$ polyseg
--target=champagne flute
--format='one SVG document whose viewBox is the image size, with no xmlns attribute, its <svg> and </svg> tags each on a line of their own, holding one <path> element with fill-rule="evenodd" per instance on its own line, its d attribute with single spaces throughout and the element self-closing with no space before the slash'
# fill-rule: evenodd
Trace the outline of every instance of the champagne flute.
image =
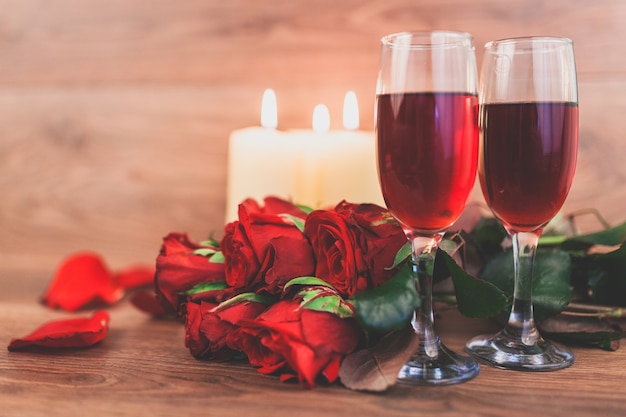
<svg viewBox="0 0 626 417">
<path fill-rule="evenodd" d="M 476 62 L 472 37 L 466 33 L 444 31 L 396 33 L 382 38 L 381 60 L 376 93 L 376 123 L 378 170 L 382 193 L 387 207 L 392 215 L 401 225 L 411 246 L 417 288 L 421 299 L 421 306 L 414 312 L 411 324 L 419 340 L 419 348 L 399 372 L 398 381 L 423 385 L 453 384 L 469 380 L 479 373 L 479 365 L 475 360 L 451 351 L 441 343 L 435 332 L 432 302 L 432 274 L 438 245 L 446 230 L 462 213 L 475 180 L 478 154 L 478 106 Z"/>
<path fill-rule="evenodd" d="M 483 67 L 481 73 L 479 124 L 481 139 L 479 163 L 479 178 L 485 199 L 496 217 L 503 223 L 513 242 L 515 282 L 511 313 L 504 329 L 494 336 L 479 336 L 467 342 L 466 351 L 479 360 L 499 368 L 533 371 L 546 371 L 560 369 L 571 365 L 575 357 L 567 348 L 560 348 L 544 340 L 538 331 L 533 318 L 532 291 L 533 262 L 538 241 L 544 227 L 560 209 L 570 189 L 576 165 L 578 133 L 578 106 L 576 72 L 572 41 L 566 38 L 527 37 L 495 41 L 486 44 Z"/>
</svg>

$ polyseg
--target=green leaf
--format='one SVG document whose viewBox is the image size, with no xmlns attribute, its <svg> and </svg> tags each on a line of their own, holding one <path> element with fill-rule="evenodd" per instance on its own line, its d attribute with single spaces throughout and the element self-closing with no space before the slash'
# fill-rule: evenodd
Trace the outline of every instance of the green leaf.
<svg viewBox="0 0 626 417">
<path fill-rule="evenodd" d="M 410 243 L 407 242 L 399 249 L 394 258 L 393 264 L 385 269 L 388 270 L 392 270 L 396 268 L 412 256 Z M 440 243 L 439 248 L 449 253 L 452 252 L 458 248 L 458 244 L 451 240 L 445 239 Z"/>
<path fill-rule="evenodd" d="M 622 244 L 626 239 L 626 222 L 618 226 L 589 234 L 577 236 L 567 240 L 571 241 L 586 242 L 586 243 L 603 245 L 608 246 L 614 246 Z"/>
<path fill-rule="evenodd" d="M 209 258 L 209 262 L 214 263 L 224 263 L 225 261 L 225 259 L 222 251 L 217 251 Z"/>
<path fill-rule="evenodd" d="M 304 276 L 292 279 L 285 284 L 284 291 L 286 292 L 291 288 L 295 286 L 305 286 L 296 294 L 302 298 L 301 307 L 318 311 L 328 312 L 336 315 L 342 318 L 354 317 L 354 310 L 351 304 L 342 298 L 334 287 L 318 277 L 310 276 Z"/>
<path fill-rule="evenodd" d="M 303 234 L 304 232 L 305 222 L 306 221 L 300 218 L 289 214 L 284 213 L 279 215 L 279 217 L 280 217 L 296 226 Z"/>
<path fill-rule="evenodd" d="M 538 322 L 550 316 L 557 314 L 565 309 L 570 302 L 572 297 L 570 284 L 571 270 L 571 259 L 565 251 L 539 250 L 536 258 L 533 288 L 533 304 L 535 308 L 535 317 Z"/>
<path fill-rule="evenodd" d="M 225 281 L 217 281 L 215 282 L 209 282 L 198 284 L 190 289 L 184 292 L 184 294 L 189 295 L 193 295 L 209 291 L 222 290 L 228 288 L 228 286 Z"/>
<path fill-rule="evenodd" d="M 316 286 L 324 286 L 335 290 L 335 288 L 331 285 L 325 281 L 317 277 L 311 276 L 305 276 L 301 277 L 294 278 L 287 282 L 284 287 L 284 291 L 295 285 Z"/>
<path fill-rule="evenodd" d="M 344 300 L 334 289 L 324 286 L 322 287 L 307 287 L 299 292 L 298 295 L 302 296 L 301 308 L 303 308 L 335 314 L 341 318 L 345 318 L 354 317 L 355 312 L 351 304 Z"/>
<path fill-rule="evenodd" d="M 490 259 L 502 252 L 502 243 L 508 236 L 501 223 L 494 218 L 490 217 L 483 217 L 479 222 L 475 228 L 471 231 L 470 235 L 481 249 L 481 251 L 486 259 Z"/>
<path fill-rule="evenodd" d="M 458 309 L 464 315 L 468 317 L 483 318 L 495 316 L 507 306 L 507 297 L 498 287 L 487 281 L 472 276 L 466 273 L 446 251 L 438 251 L 437 256 L 442 258 L 453 280 Z"/>
<path fill-rule="evenodd" d="M 438 248 L 439 249 L 444 251 L 451 256 L 453 256 L 455 252 L 459 249 L 460 244 L 459 243 L 455 241 L 450 239 L 445 238 L 440 241 Z"/>
<path fill-rule="evenodd" d="M 216 239 L 211 236 L 205 241 L 200 242 L 199 245 L 204 246 L 210 246 L 214 248 L 219 248 L 220 246 L 220 241 Z"/>
<path fill-rule="evenodd" d="M 620 245 L 626 241 L 626 222 L 615 227 L 609 228 L 598 232 L 571 237 L 561 236 L 548 236 L 540 238 L 540 245 L 561 245 L 562 249 L 573 250 L 582 249 L 590 247 L 594 245 L 615 246 Z"/>
<path fill-rule="evenodd" d="M 570 281 L 571 271 L 571 260 L 566 251 L 539 248 L 536 253 L 533 275 L 533 303 L 535 320 L 540 321 L 545 318 L 563 311 L 571 299 Z M 514 285 L 514 270 L 512 249 L 502 253 L 487 263 L 481 277 L 495 285 L 511 300 L 513 295 Z"/>
<path fill-rule="evenodd" d="M 260 294 L 252 292 L 248 292 L 239 294 L 224 301 L 215 307 L 211 311 L 213 312 L 218 311 L 238 303 L 241 302 L 254 302 L 269 305 L 276 301 L 273 296 L 263 293 Z"/>
<path fill-rule="evenodd" d="M 561 244 L 569 239 L 567 236 L 563 235 L 542 235 L 539 239 L 539 244 L 543 247 L 550 246 L 554 246 L 561 245 Z"/>
<path fill-rule="evenodd" d="M 311 213 L 314 209 L 306 205 L 299 204 L 295 204 L 296 207 L 301 210 L 307 215 Z"/>
<path fill-rule="evenodd" d="M 381 218 L 370 223 L 372 227 L 375 227 L 388 224 L 391 224 L 400 226 L 399 222 L 388 212 L 384 210 L 381 214 Z"/>
<path fill-rule="evenodd" d="M 622 306 L 626 306 L 626 247 L 624 245 L 613 251 L 605 254 L 598 254 L 591 256 L 591 260 L 588 273 L 589 286 L 591 289 L 593 302 L 599 304 Z"/>
<path fill-rule="evenodd" d="M 198 248 L 193 251 L 193 254 L 207 257 L 210 256 L 214 255 L 217 251 L 216 249 L 208 248 Z"/>
<path fill-rule="evenodd" d="M 410 243 L 406 242 L 398 251 L 395 256 L 393 264 L 389 267 L 388 267 L 384 269 L 391 270 L 397 268 L 400 264 L 406 260 L 406 259 L 411 257 L 411 250 Z"/>
<path fill-rule="evenodd" d="M 415 283 L 415 277 L 411 263 L 404 263 L 392 279 L 377 288 L 360 292 L 354 295 L 352 302 L 356 309 L 357 317 L 363 325 L 370 330 L 383 331 L 401 328 L 412 316 L 414 310 L 422 304 Z"/>
</svg>

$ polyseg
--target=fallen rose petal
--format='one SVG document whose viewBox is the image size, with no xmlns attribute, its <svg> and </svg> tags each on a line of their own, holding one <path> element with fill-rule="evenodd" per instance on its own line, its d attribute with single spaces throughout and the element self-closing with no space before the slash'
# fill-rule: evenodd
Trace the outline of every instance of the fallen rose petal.
<svg viewBox="0 0 626 417">
<path fill-rule="evenodd" d="M 151 287 L 154 283 L 155 269 L 154 267 L 140 266 L 134 266 L 122 270 L 115 273 L 114 278 L 114 282 L 121 288 L 126 290 L 133 289 L 150 285 Z"/>
<path fill-rule="evenodd" d="M 43 296 L 42 301 L 51 308 L 58 308 L 68 311 L 75 311 L 91 303 L 100 302 L 111 304 L 121 299 L 124 294 L 123 289 L 116 285 L 113 275 L 108 269 L 103 260 L 99 255 L 89 252 L 79 252 L 65 259 L 58 269 L 50 285 Z"/>
<path fill-rule="evenodd" d="M 103 340 L 107 334 L 110 317 L 105 311 L 98 311 L 88 318 L 77 318 L 56 320 L 48 322 L 44 324 L 31 333 L 24 337 L 11 340 L 8 346 L 8 351 L 19 351 L 29 347 L 62 348 L 79 348 L 91 346 Z"/>
<path fill-rule="evenodd" d="M 168 315 L 165 309 L 156 296 L 154 292 L 148 291 L 138 291 L 133 293 L 130 299 L 131 304 L 135 306 L 139 310 L 151 315 L 152 317 L 159 318 L 164 317 Z"/>
</svg>

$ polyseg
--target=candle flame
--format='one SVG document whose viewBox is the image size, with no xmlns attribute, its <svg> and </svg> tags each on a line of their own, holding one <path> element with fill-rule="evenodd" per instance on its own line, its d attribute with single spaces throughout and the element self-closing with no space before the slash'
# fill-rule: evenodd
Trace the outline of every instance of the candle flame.
<svg viewBox="0 0 626 417">
<path fill-rule="evenodd" d="M 263 96 L 261 110 L 261 126 L 267 128 L 277 128 L 277 105 L 275 92 L 271 89 L 265 89 Z"/>
<path fill-rule="evenodd" d="M 351 130 L 357 130 L 359 127 L 359 112 L 358 103 L 356 95 L 353 91 L 348 91 L 345 96 L 344 100 L 343 113 L 343 125 L 344 129 Z"/>
<path fill-rule="evenodd" d="M 313 131 L 320 133 L 329 131 L 330 127 L 330 117 L 328 107 L 322 104 L 319 104 L 314 108 L 312 124 L 313 126 Z"/>
</svg>

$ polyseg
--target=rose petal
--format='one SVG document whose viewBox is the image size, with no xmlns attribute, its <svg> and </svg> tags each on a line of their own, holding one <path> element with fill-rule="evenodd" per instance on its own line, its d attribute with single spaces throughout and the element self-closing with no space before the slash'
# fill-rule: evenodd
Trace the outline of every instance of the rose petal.
<svg viewBox="0 0 626 417">
<path fill-rule="evenodd" d="M 174 312 L 180 312 L 181 303 L 180 294 L 200 283 L 224 281 L 224 263 L 212 263 L 208 256 L 194 254 L 194 250 L 203 248 L 216 249 L 209 246 L 202 246 L 191 241 L 186 234 L 170 233 L 164 238 L 160 253 L 157 258 L 156 264 L 155 289 L 158 298 L 165 308 Z"/>
<path fill-rule="evenodd" d="M 116 285 L 114 278 L 101 257 L 95 253 L 81 252 L 68 257 L 59 267 L 50 285 L 43 296 L 42 301 L 51 308 L 58 308 L 68 311 L 75 311 L 91 303 L 100 302 L 111 304 L 121 299 L 124 293 L 123 289 Z"/>
<path fill-rule="evenodd" d="M 64 319 L 47 322 L 28 335 L 21 338 L 12 339 L 8 347 L 8 351 L 19 351 L 29 347 L 36 346 L 48 348 L 78 348 L 91 346 L 103 340 L 108 332 L 109 315 L 104 311 L 98 311 L 89 318 L 80 318 Z"/>
<path fill-rule="evenodd" d="M 347 354 L 353 352 L 356 348 L 360 339 L 360 333 L 358 325 L 356 321 L 352 319 L 343 319 L 333 314 L 311 310 L 303 309 L 301 318 L 302 332 L 302 336 L 308 345 L 312 347 L 318 355 L 329 355 L 333 353 Z"/>
<path fill-rule="evenodd" d="M 261 207 L 254 199 L 245 200 L 238 208 L 238 220 L 227 224 L 220 245 L 226 265 L 226 281 L 229 286 L 246 291 L 266 291 L 276 295 L 280 293 L 285 282 L 292 278 L 310 275 L 314 272 L 315 266 L 312 249 L 307 238 L 293 221 L 293 216 L 305 220 L 306 213 L 291 203 L 274 197 L 269 197 L 265 200 L 266 206 Z M 291 216 L 287 219 L 283 214 Z M 276 258 L 281 258 L 280 263 Z"/>
<path fill-rule="evenodd" d="M 156 296 L 153 292 L 145 291 L 136 291 L 130 298 L 130 302 L 138 309 L 154 317 L 158 318 L 167 316 L 167 312 L 163 306 L 156 297 Z"/>
<path fill-rule="evenodd" d="M 288 236 L 277 236 L 270 240 L 268 246 L 268 254 L 272 255 L 266 257 L 267 264 L 262 266 L 262 270 L 266 270 L 264 280 L 268 285 L 268 289 L 270 293 L 278 293 L 290 279 L 301 276 L 308 276 L 313 274 L 315 262 L 312 250 L 309 242 L 305 239 Z M 311 268 L 307 270 L 303 265 L 309 265 Z"/>
<path fill-rule="evenodd" d="M 343 357 L 336 355 L 331 361 L 322 372 L 322 373 L 329 383 L 333 382 L 338 379 L 340 366 Z"/>
<path fill-rule="evenodd" d="M 239 325 L 242 321 L 256 318 L 260 313 L 266 309 L 266 305 L 262 303 L 243 301 L 228 306 L 216 311 L 208 310 L 202 312 L 202 320 L 200 324 L 200 330 L 209 342 L 209 350 L 211 354 L 218 354 L 221 350 L 225 352 L 229 350 L 233 352 L 239 351 L 248 345 L 248 341 L 243 340 L 245 337 L 241 331 Z"/>
<path fill-rule="evenodd" d="M 355 321 L 342 319 L 330 313 L 299 308 L 300 300 L 281 300 L 268 308 L 254 320 L 242 320 L 243 332 L 255 336 L 260 340 L 265 349 L 273 354 L 272 356 L 261 355 L 250 360 L 251 364 L 260 367 L 259 372 L 268 373 L 268 369 L 290 374 L 296 373 L 299 381 L 304 387 L 313 388 L 319 375 L 324 375 L 330 383 L 337 379 L 338 371 L 338 364 L 345 355 L 356 348 L 360 336 Z M 289 368 L 282 366 L 285 361 Z"/>
<path fill-rule="evenodd" d="M 215 304 L 207 306 L 203 301 L 199 304 L 193 303 L 186 303 L 185 340 L 185 345 L 193 356 L 197 358 L 202 358 L 207 354 L 209 347 L 209 342 L 200 329 L 200 327 L 202 320 L 202 311 L 215 306 Z"/>
<path fill-rule="evenodd" d="M 119 271 L 115 274 L 114 279 L 118 286 L 126 290 L 151 285 L 154 283 L 155 267 L 139 266 L 133 266 Z"/>
<path fill-rule="evenodd" d="M 288 214 L 303 219 L 305 219 L 307 215 L 303 210 L 289 201 L 273 196 L 266 196 L 263 201 L 263 207 L 256 200 L 249 198 L 243 201 L 240 205 L 244 207 L 245 211 L 249 213 L 257 213 L 272 214 L 276 215 L 281 214 Z"/>
<path fill-rule="evenodd" d="M 302 209 L 296 206 L 292 202 L 273 196 L 269 196 L 264 199 L 264 207 L 263 211 L 267 213 L 278 214 L 287 214 L 298 217 L 304 219 L 307 215 Z"/>
<path fill-rule="evenodd" d="M 225 234 L 220 244 L 225 258 L 225 279 L 229 286 L 236 288 L 246 288 L 252 286 L 254 279 L 258 272 L 260 265 L 258 258 L 250 244 L 245 229 L 240 222 L 234 222 L 228 224 L 225 229 Z"/>
</svg>

